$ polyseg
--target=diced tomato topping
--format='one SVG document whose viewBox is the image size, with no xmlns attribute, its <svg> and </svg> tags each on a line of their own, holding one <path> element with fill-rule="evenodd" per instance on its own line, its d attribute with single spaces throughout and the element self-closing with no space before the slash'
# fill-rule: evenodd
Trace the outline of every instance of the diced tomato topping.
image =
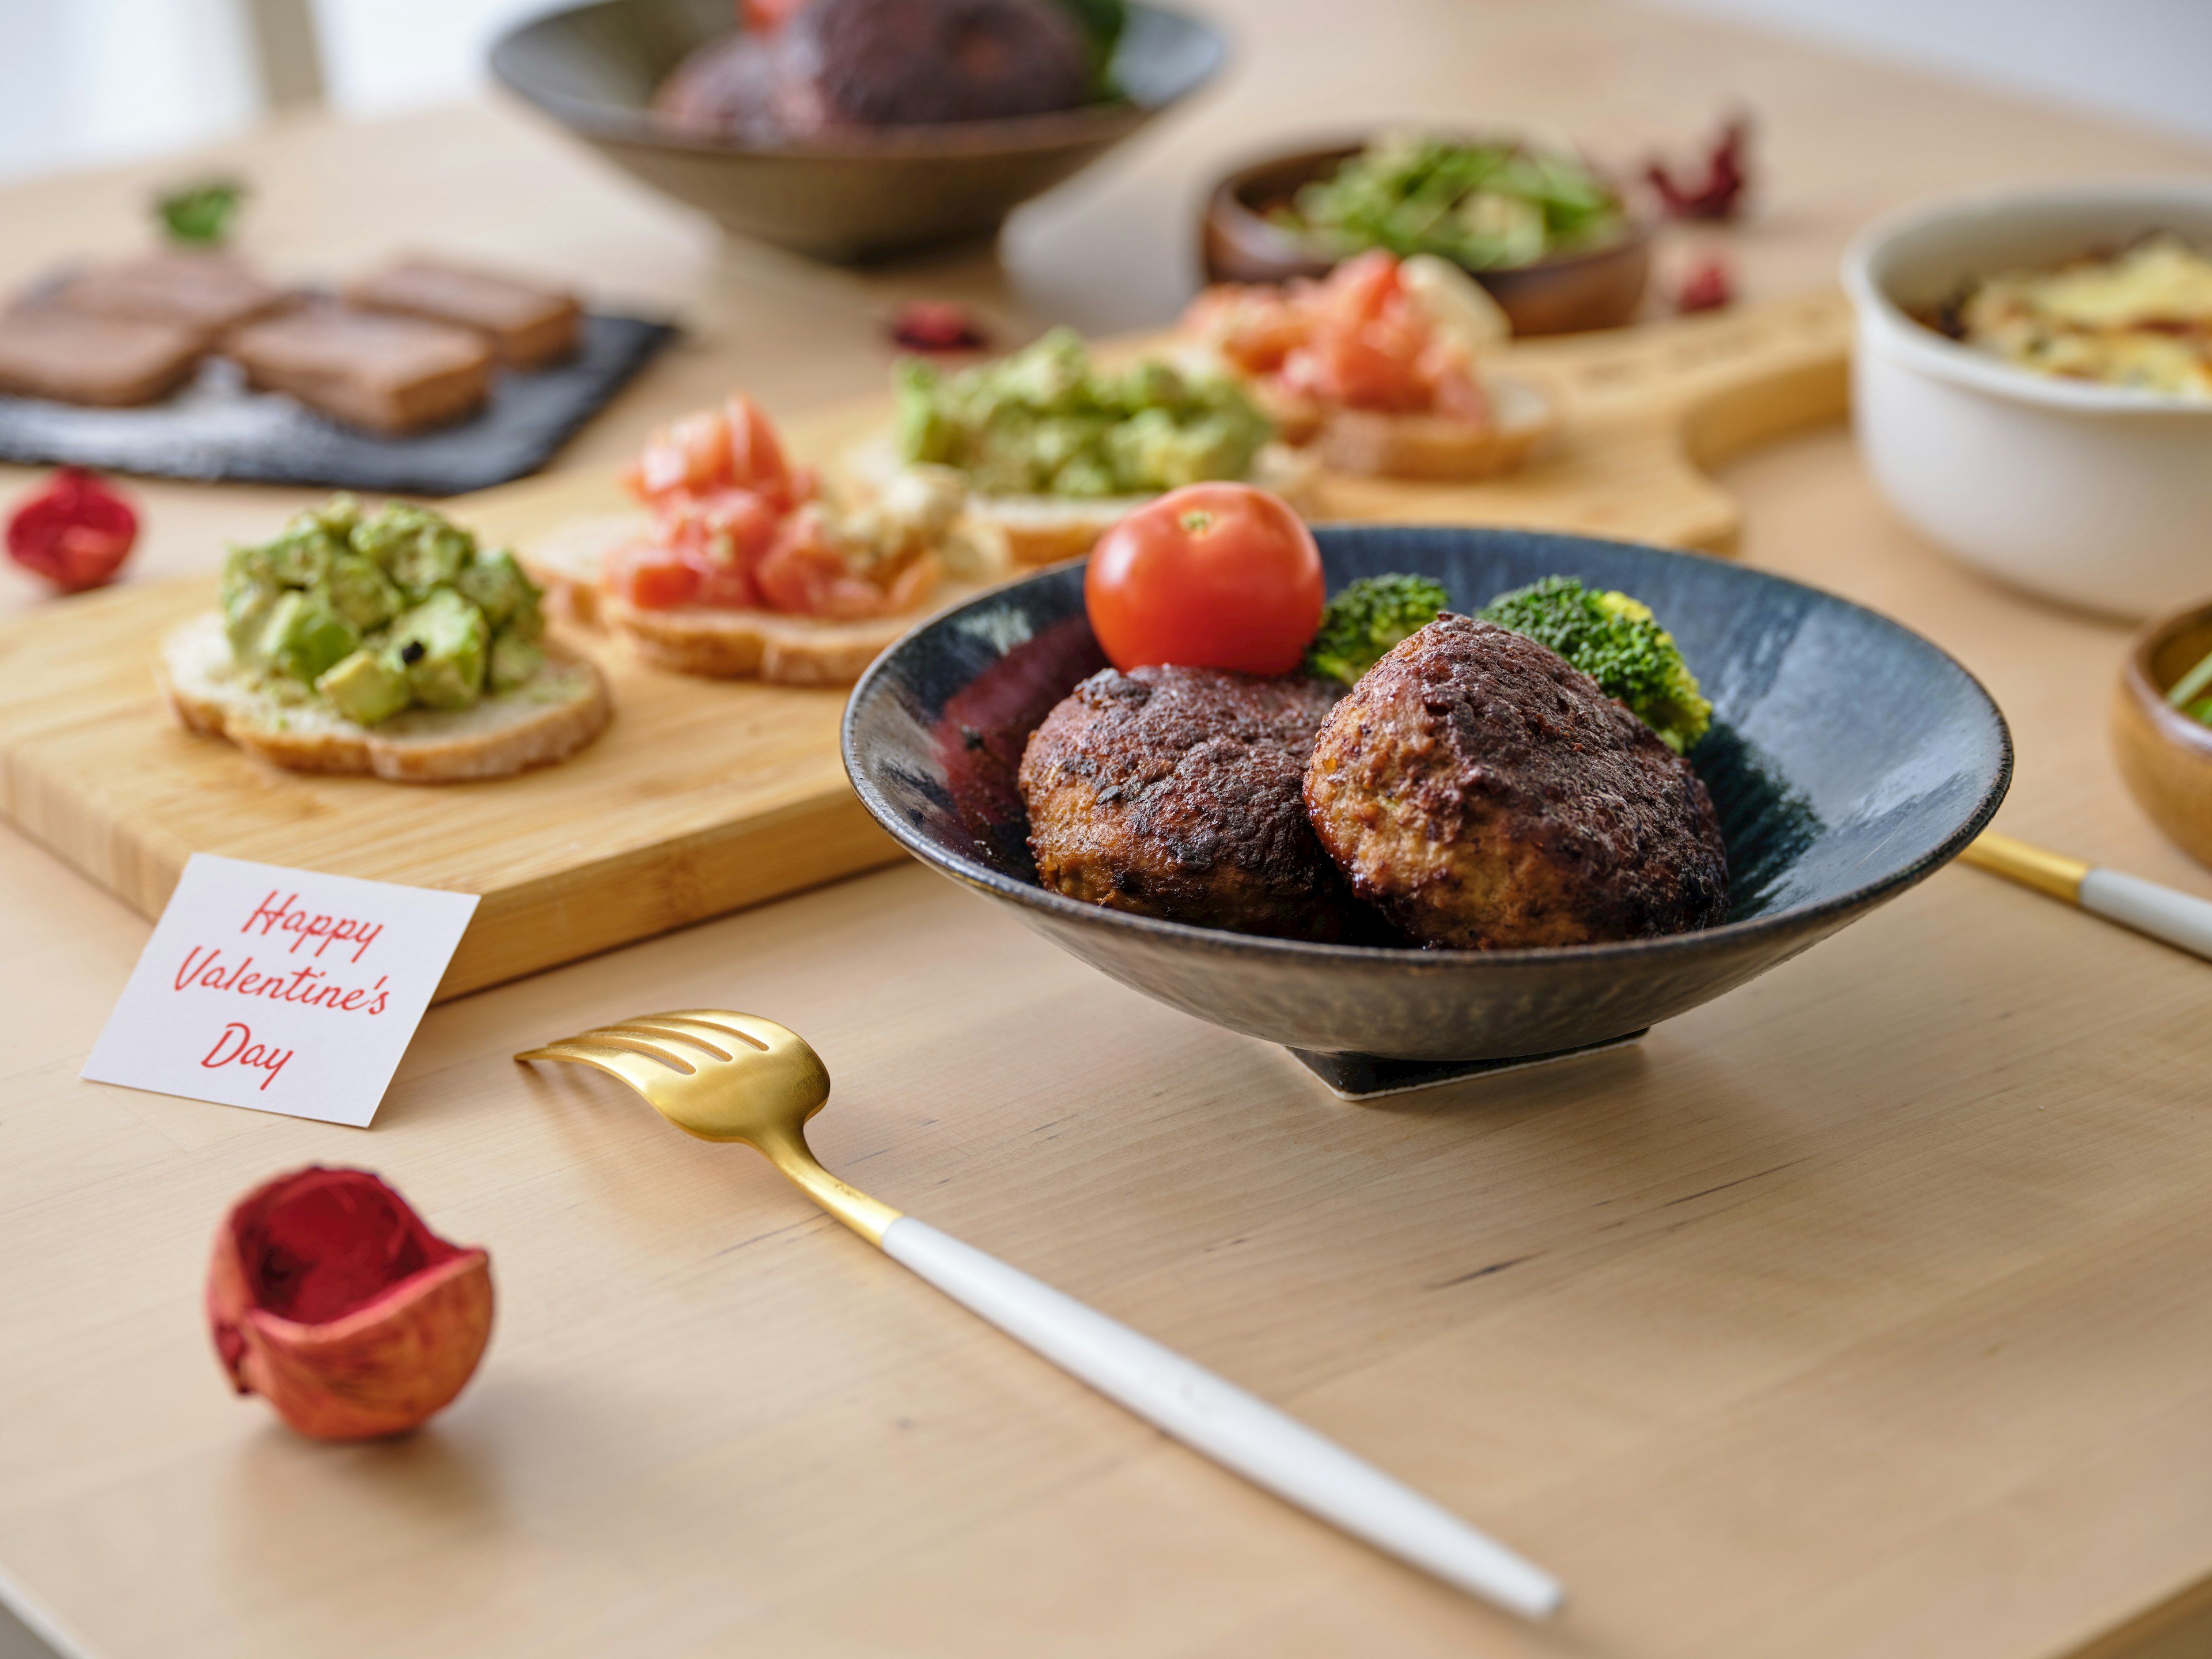
<svg viewBox="0 0 2212 1659">
<path fill-rule="evenodd" d="M 676 550 L 647 540 L 623 544 L 608 556 L 604 574 L 604 585 L 614 596 L 641 609 L 669 609 L 692 602 L 699 589 L 700 573 Z"/>
<path fill-rule="evenodd" d="M 728 401 L 726 417 L 730 482 L 760 493 L 781 511 L 788 511 L 793 504 L 791 474 L 780 443 L 767 416 L 750 398 L 739 393 Z"/>
<path fill-rule="evenodd" d="M 740 393 L 722 407 L 684 416 L 657 432 L 624 477 L 631 492 L 652 507 L 655 522 L 652 536 L 610 554 L 604 577 L 608 591 L 642 610 L 694 605 L 853 618 L 890 614 L 917 605 L 939 572 L 928 555 L 908 562 L 887 591 L 853 570 L 815 503 L 819 482 L 812 468 L 791 468 L 771 423 L 757 405 Z"/>
<path fill-rule="evenodd" d="M 885 615 L 896 608 L 885 591 L 851 572 L 843 555 L 828 538 L 819 507 L 803 507 L 787 521 L 775 547 L 758 568 L 757 580 L 764 599 L 771 609 L 849 620 Z"/>
<path fill-rule="evenodd" d="M 1340 264 L 1323 283 L 1293 282 L 1280 288 L 1211 289 L 1194 304 L 1186 324 L 1246 374 L 1272 377 L 1294 395 L 1342 407 L 1405 413 L 1428 412 L 1478 421 L 1487 417 L 1488 403 L 1462 350 L 1441 338 L 1401 283 L 1400 262 L 1386 251 L 1373 250 Z"/>
</svg>

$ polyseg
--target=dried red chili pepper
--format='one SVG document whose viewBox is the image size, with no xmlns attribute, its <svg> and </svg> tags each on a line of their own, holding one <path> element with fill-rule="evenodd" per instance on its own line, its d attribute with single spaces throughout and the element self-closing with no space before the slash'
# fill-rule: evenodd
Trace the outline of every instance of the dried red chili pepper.
<svg viewBox="0 0 2212 1659">
<path fill-rule="evenodd" d="M 1717 256 L 1707 259 L 1692 270 L 1677 290 L 1675 302 L 1676 312 L 1685 314 L 1723 308 L 1734 302 L 1734 282 L 1729 264 Z"/>
<path fill-rule="evenodd" d="M 65 466 L 15 509 L 7 526 L 6 544 L 10 558 L 69 593 L 103 586 L 114 578 L 133 548 L 138 528 L 137 517 L 129 502 L 89 471 Z"/>
<path fill-rule="evenodd" d="M 1741 209 L 1743 194 L 1750 181 L 1748 149 L 1751 125 L 1747 117 L 1739 115 L 1729 120 L 1705 158 L 1703 178 L 1677 179 L 1670 169 L 1656 159 L 1646 166 L 1645 175 L 1670 217 L 1724 222 L 1735 218 Z"/>
<path fill-rule="evenodd" d="M 909 349 L 924 352 L 981 351 L 988 349 L 988 337 L 967 307 L 953 301 L 915 301 L 901 305 L 891 319 L 890 332 L 894 343 Z"/>
</svg>

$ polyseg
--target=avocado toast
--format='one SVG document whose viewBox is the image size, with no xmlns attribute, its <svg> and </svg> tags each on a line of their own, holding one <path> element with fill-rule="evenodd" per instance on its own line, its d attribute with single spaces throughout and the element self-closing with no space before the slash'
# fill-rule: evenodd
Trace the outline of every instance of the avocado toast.
<svg viewBox="0 0 2212 1659">
<path fill-rule="evenodd" d="M 1243 481 L 1272 490 L 1308 517 L 1316 507 L 1318 465 L 1279 441 L 1270 421 L 1235 380 L 1209 367 L 1143 362 L 1117 371 L 1097 367 L 1079 336 L 1060 328 L 1005 360 L 947 374 L 919 360 L 901 363 L 897 380 L 898 416 L 894 431 L 846 457 L 846 472 L 865 491 L 885 490 L 904 467 L 927 463 L 955 469 L 969 482 L 970 514 L 1003 532 L 1016 562 L 1035 566 L 1083 555 L 1106 530 L 1137 507 L 1170 489 L 1207 480 Z"/>
<path fill-rule="evenodd" d="M 393 501 L 369 514 L 350 495 L 299 516 L 270 543 L 232 548 L 223 571 L 221 610 L 185 624 L 164 639 L 156 675 L 178 717 L 191 729 L 225 738 L 259 757 L 290 769 L 427 782 L 494 778 L 564 759 L 598 736 L 611 714 L 605 683 L 593 664 L 544 637 L 542 596 L 508 551 L 479 550 L 470 534 L 430 510 Z"/>
</svg>

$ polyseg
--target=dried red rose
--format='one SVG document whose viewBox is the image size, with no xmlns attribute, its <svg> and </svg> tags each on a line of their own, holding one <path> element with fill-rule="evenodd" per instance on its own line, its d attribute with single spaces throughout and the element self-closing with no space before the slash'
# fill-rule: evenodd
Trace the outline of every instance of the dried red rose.
<svg viewBox="0 0 2212 1659">
<path fill-rule="evenodd" d="M 988 349 L 988 336 L 965 306 L 951 301 L 915 301 L 901 306 L 891 319 L 890 335 L 894 343 L 908 349 L 923 352 L 980 351 Z"/>
<path fill-rule="evenodd" d="M 1646 177 L 1670 217 L 1723 222 L 1735 218 L 1741 210 L 1743 195 L 1750 181 L 1748 149 L 1751 125 L 1747 117 L 1737 116 L 1728 121 L 1704 161 L 1702 177 L 1677 179 L 1668 167 L 1656 159 L 1646 167 Z"/>
<path fill-rule="evenodd" d="M 115 577 L 135 544 L 139 522 L 130 503 L 91 471 L 65 466 L 15 507 L 7 526 L 6 544 L 11 559 L 69 593 L 103 586 Z"/>
<path fill-rule="evenodd" d="M 218 1230 L 206 1291 L 207 1310 L 216 1351 L 239 1393 L 261 1394 L 291 1427 L 314 1438 L 350 1441 L 397 1433 L 418 1426 L 453 1399 L 472 1375 L 489 1339 L 494 1305 L 488 1255 L 436 1237 L 399 1195 L 372 1172 L 312 1166 L 266 1183 L 240 1200 Z"/>
</svg>

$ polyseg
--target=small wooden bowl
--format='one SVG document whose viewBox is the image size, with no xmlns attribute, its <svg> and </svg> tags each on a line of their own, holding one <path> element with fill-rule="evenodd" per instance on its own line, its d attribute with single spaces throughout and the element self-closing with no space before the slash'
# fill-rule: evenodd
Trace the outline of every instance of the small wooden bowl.
<svg viewBox="0 0 2212 1659">
<path fill-rule="evenodd" d="M 2212 649 L 2212 600 L 2166 616 L 2148 624 L 2132 641 L 2111 703 L 2111 738 L 2118 765 L 2128 789 L 2158 828 L 2198 862 L 2212 866 L 2212 729 L 2167 704 L 2165 693 Z"/>
<path fill-rule="evenodd" d="M 1267 214 L 1291 202 L 1301 186 L 1327 175 L 1365 146 L 1352 142 L 1285 155 L 1246 166 L 1224 178 L 1209 198 L 1201 228 L 1204 263 L 1209 282 L 1268 283 L 1327 276 L 1339 257 L 1270 222 Z M 1622 325 L 1634 319 L 1649 280 L 1651 237 L 1650 225 L 1632 215 L 1620 238 L 1604 246 L 1523 266 L 1469 270 L 1507 313 L 1516 335 L 1557 334 Z"/>
</svg>

